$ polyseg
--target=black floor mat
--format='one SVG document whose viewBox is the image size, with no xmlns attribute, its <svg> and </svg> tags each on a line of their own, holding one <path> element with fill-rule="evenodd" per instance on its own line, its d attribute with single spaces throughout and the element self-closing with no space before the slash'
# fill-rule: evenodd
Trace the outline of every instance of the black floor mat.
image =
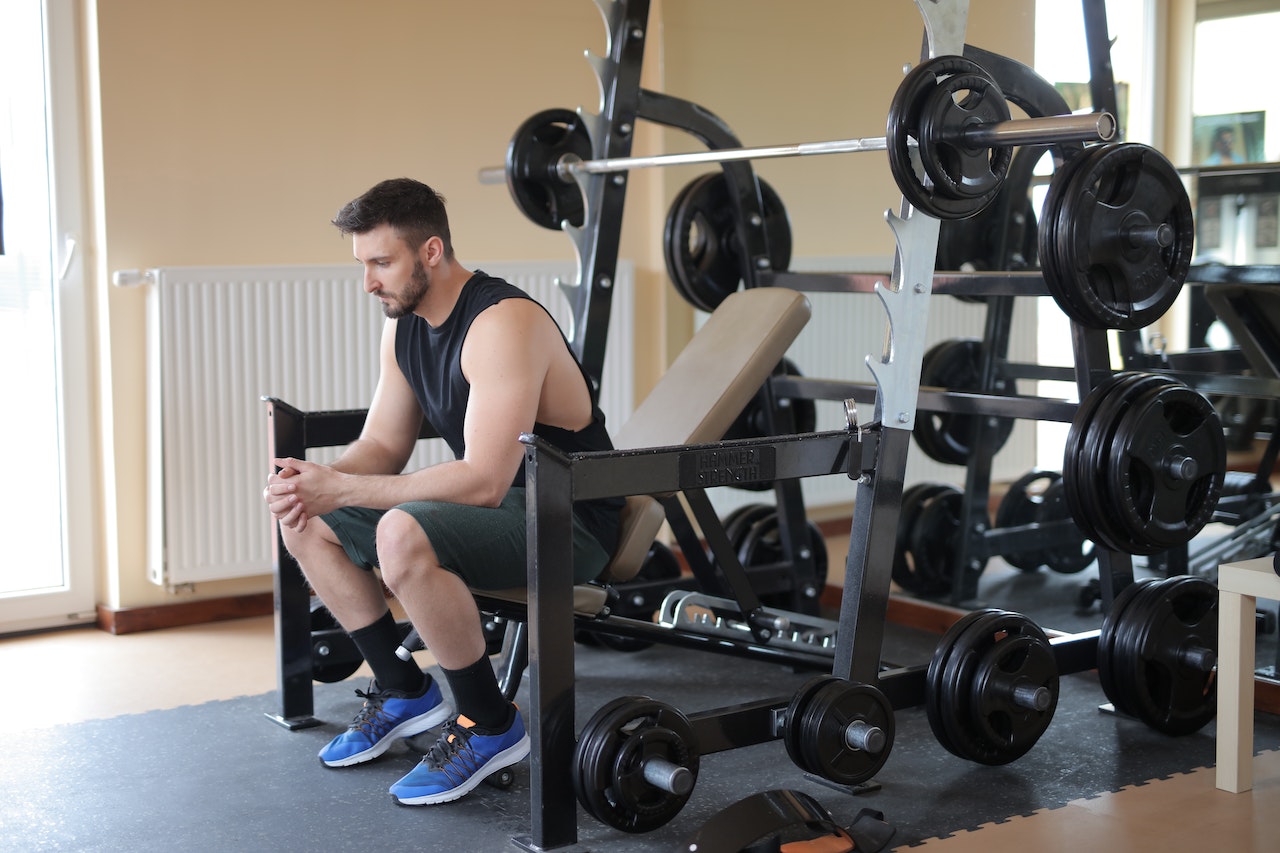
<svg viewBox="0 0 1280 853">
<path fill-rule="evenodd" d="M 339 770 L 323 768 L 315 755 L 359 707 L 352 682 L 316 686 L 316 711 L 325 726 L 289 733 L 263 716 L 278 709 L 274 693 L 9 735 L 0 776 L 0 850 L 254 851 L 426 850 L 481 851 L 510 849 L 510 839 L 530 832 L 529 771 L 523 763 L 510 790 L 481 786 L 464 800 L 442 806 L 411 808 L 394 805 L 385 790 L 419 758 L 403 741 L 378 761 Z M 1054 721 L 1029 754 L 1005 767 L 979 766 L 954 757 L 935 741 L 922 708 L 898 712 L 895 745 L 874 791 L 854 797 L 809 779 L 790 762 L 780 741 L 703 756 L 698 781 L 688 805 L 668 824 L 646 835 L 626 835 L 579 811 L 579 849 L 607 851 L 674 851 L 717 811 L 753 793 L 782 787 L 815 796 L 840 823 L 849 823 L 865 808 L 880 810 L 896 829 L 895 848 L 1201 767 L 1214 762 L 1214 725 L 1186 737 L 1169 738 L 1136 721 L 1099 712 L 1104 698 L 1093 673 L 1065 676 Z M 690 713 L 793 692 L 808 676 L 776 665 L 660 646 L 633 653 L 578 647 L 578 725 L 596 709 L 617 696 L 645 694 Z M 926 661 L 934 638 L 890 625 L 885 650 L 903 664 Z M 1280 747 L 1280 718 L 1258 714 L 1255 741 L 1258 751 Z"/>
</svg>

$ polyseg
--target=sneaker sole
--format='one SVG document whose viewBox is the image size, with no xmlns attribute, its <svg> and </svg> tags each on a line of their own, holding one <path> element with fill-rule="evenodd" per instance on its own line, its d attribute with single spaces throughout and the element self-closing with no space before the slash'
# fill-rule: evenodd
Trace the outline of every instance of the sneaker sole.
<svg viewBox="0 0 1280 853">
<path fill-rule="evenodd" d="M 530 739 L 527 732 L 520 741 L 491 758 L 482 769 L 460 785 L 450 790 L 430 795 L 402 798 L 392 793 L 393 798 L 401 805 L 410 806 L 439 804 L 456 800 L 473 790 L 489 776 L 504 768 L 517 763 L 525 758 L 530 752 Z"/>
<path fill-rule="evenodd" d="M 322 763 L 333 768 L 350 766 L 372 760 L 383 754 L 395 740 L 414 736 L 439 725 L 454 715 L 452 706 L 446 700 L 428 713 L 407 720 L 392 729 L 374 745 L 363 751 L 344 758 L 331 761 L 321 758 Z"/>
</svg>

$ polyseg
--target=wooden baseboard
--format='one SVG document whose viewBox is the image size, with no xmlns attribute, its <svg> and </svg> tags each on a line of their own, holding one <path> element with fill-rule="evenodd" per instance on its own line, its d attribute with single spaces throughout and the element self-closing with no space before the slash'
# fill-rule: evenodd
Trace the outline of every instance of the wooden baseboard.
<svg viewBox="0 0 1280 853">
<path fill-rule="evenodd" d="M 97 627 L 113 634 L 122 634 L 257 616 L 270 615 L 274 608 L 274 595 L 269 592 L 163 605 L 115 609 L 100 605 L 97 608 Z"/>
</svg>

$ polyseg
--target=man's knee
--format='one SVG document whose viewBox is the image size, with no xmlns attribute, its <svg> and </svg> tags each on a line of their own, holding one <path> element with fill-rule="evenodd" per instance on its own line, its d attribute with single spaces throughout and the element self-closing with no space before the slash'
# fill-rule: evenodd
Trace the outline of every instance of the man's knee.
<svg viewBox="0 0 1280 853">
<path fill-rule="evenodd" d="M 426 533 L 416 519 L 408 513 L 398 509 L 391 509 L 379 521 L 377 532 L 377 548 L 383 580 L 394 594 L 398 587 L 409 578 L 435 567 L 435 554 Z"/>
<path fill-rule="evenodd" d="M 280 530 L 282 541 L 289 553 L 301 561 L 304 555 L 317 544 L 324 541 L 334 541 L 334 537 L 326 524 L 318 518 L 310 518 L 301 530 L 292 527 L 280 526 Z"/>
</svg>

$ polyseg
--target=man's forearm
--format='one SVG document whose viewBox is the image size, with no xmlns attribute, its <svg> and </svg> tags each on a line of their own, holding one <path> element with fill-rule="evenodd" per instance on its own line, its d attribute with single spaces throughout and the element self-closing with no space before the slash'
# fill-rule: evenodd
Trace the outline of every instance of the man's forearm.
<svg viewBox="0 0 1280 853">
<path fill-rule="evenodd" d="M 344 473 L 375 475 L 393 475 L 401 473 L 407 461 L 407 457 L 403 458 L 378 442 L 362 437 L 348 445 L 331 467 Z"/>
</svg>

